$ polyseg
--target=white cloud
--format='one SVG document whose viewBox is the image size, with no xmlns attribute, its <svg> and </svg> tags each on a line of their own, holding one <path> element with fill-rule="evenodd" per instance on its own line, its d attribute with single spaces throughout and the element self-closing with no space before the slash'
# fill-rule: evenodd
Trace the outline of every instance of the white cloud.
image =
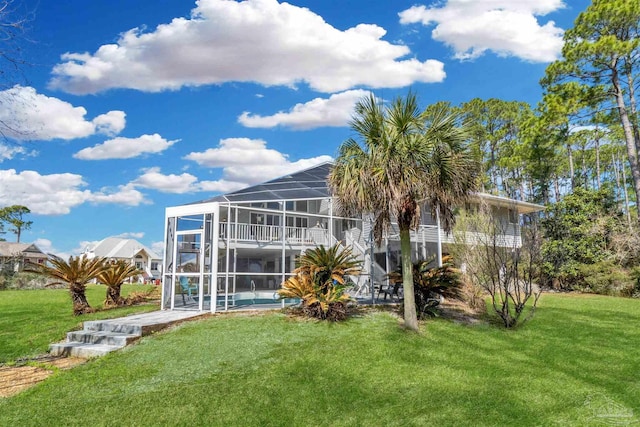
<svg viewBox="0 0 640 427">
<path fill-rule="evenodd" d="M 361 24 L 343 31 L 336 29 L 310 10 L 274 0 L 247 0 L 242 2 L 226 0 L 198 0 L 190 18 L 176 18 L 150 32 L 135 28 L 120 35 L 117 44 L 102 45 L 95 53 L 67 53 L 61 56 L 62 62 L 54 67 L 50 87 L 77 94 L 95 93 L 113 88 L 128 88 L 152 92 L 178 89 L 182 87 L 231 82 L 254 82 L 268 86 L 280 85 L 293 86 L 305 82 L 315 90 L 328 93 L 346 90 L 357 86 L 378 87 L 402 87 L 418 82 L 441 82 L 445 77 L 442 62 L 435 60 L 420 61 L 411 57 L 410 48 L 382 40 L 387 31 L 377 25 Z"/>
<path fill-rule="evenodd" d="M 290 162 L 286 155 L 275 150 L 267 148 L 265 141 L 245 138 L 231 138 L 221 140 L 218 147 L 209 149 L 203 152 L 192 152 L 183 158 L 191 160 L 202 166 L 213 168 L 222 168 L 222 178 L 214 181 L 208 180 L 200 180 L 195 175 L 185 172 L 181 174 L 163 174 L 159 167 L 144 169 L 142 174 L 130 183 L 131 187 L 151 189 L 167 193 L 189 193 L 200 192 L 223 193 L 234 191 L 245 187 L 317 165 L 332 160 L 331 156 L 321 156 Z"/>
<path fill-rule="evenodd" d="M 248 112 L 243 112 L 237 120 L 243 125 L 251 128 L 270 128 L 278 126 L 284 126 L 299 130 L 305 130 L 328 126 L 337 127 L 346 126 L 352 117 L 355 104 L 370 92 L 363 90 L 352 90 L 332 95 L 328 98 L 316 98 L 304 104 L 298 103 L 287 112 L 279 112 L 270 116 L 254 115 Z"/>
<path fill-rule="evenodd" d="M 538 22 L 537 16 L 543 16 L 564 7 L 563 0 L 484 0 L 480 1 L 458 0 L 448 0 L 443 7 L 440 2 L 437 6 L 428 7 L 421 5 L 412 7 L 400 13 L 400 22 L 404 24 L 421 23 L 426 26 L 433 25 L 432 38 L 446 44 L 455 50 L 455 57 L 459 59 L 471 59 L 479 57 L 489 50 L 500 56 L 512 56 L 533 62 L 551 62 L 559 56 L 563 43 L 563 30 L 550 21 L 543 25 Z"/>
<path fill-rule="evenodd" d="M 115 237 L 129 239 L 142 239 L 146 233 L 142 232 L 124 232 L 113 237 Z"/>
<path fill-rule="evenodd" d="M 96 127 L 96 132 L 110 136 L 116 135 L 121 132 L 124 128 L 126 123 L 125 117 L 125 113 L 122 111 L 111 111 L 107 113 L 97 116 L 92 122 Z"/>
<path fill-rule="evenodd" d="M 24 154 L 27 152 L 23 147 L 15 145 L 0 144 L 0 163 L 5 160 L 9 160 L 13 158 L 19 154 Z"/>
<path fill-rule="evenodd" d="M 100 115 L 92 120 L 84 119 L 88 111 L 83 107 L 75 107 L 71 104 L 56 98 L 38 94 L 34 88 L 16 85 L 12 88 L 0 92 L 0 121 L 4 124 L 3 131 L 7 138 L 19 140 L 42 140 L 63 139 L 67 140 L 86 137 L 98 133 L 113 135 L 121 131 L 125 125 L 125 113 L 117 110 Z"/>
<path fill-rule="evenodd" d="M 78 254 L 82 252 L 73 251 L 72 253 L 61 251 L 54 246 L 52 242 L 48 239 L 42 238 L 37 238 L 33 243 L 41 250 L 45 253 L 49 254 L 53 254 L 66 260 L 73 254 Z"/>
<path fill-rule="evenodd" d="M 133 206 L 148 202 L 141 193 L 131 186 L 121 186 L 116 189 L 102 189 L 98 192 L 93 192 L 85 188 L 86 184 L 81 175 L 68 173 L 43 175 L 35 171 L 26 170 L 18 173 L 13 169 L 0 170 L 0 204 L 6 206 L 18 203 L 29 207 L 33 214 L 48 215 L 68 214 L 72 209 L 84 203 L 109 204 L 121 204 Z"/>
<path fill-rule="evenodd" d="M 97 192 L 92 193 L 87 199 L 87 201 L 98 204 L 114 204 L 130 206 L 137 206 L 141 204 L 150 204 L 151 202 L 145 199 L 144 195 L 140 192 L 131 184 L 118 186 L 116 189 L 104 188 Z"/>
<path fill-rule="evenodd" d="M 240 138 L 229 138 L 220 140 L 220 145 L 216 148 L 210 148 L 203 152 L 192 152 L 183 158 L 194 161 L 202 166 L 213 167 L 248 166 L 261 165 L 281 165 L 287 163 L 286 156 L 276 150 L 266 148 L 266 141 L 258 139 Z"/>
<path fill-rule="evenodd" d="M 291 162 L 283 153 L 267 148 L 267 143 L 262 140 L 254 140 L 246 138 L 230 138 L 221 140 L 218 147 L 209 149 L 203 152 L 192 152 L 183 158 L 194 161 L 200 165 L 212 168 L 223 168 L 223 179 L 216 181 L 209 181 L 200 183 L 200 187 L 205 190 L 211 191 L 228 192 L 314 166 L 318 164 L 333 160 L 330 156 L 320 156 Z"/>
<path fill-rule="evenodd" d="M 101 241 L 102 240 L 96 240 L 92 241 L 80 241 L 75 249 L 72 250 L 72 253 L 76 254 L 80 254 L 84 253 L 88 251 L 92 251 Z"/>
<path fill-rule="evenodd" d="M 37 238 L 33 243 L 41 250 L 46 253 L 49 253 L 53 251 L 53 246 L 51 241 L 47 239 L 41 238 Z"/>
<path fill-rule="evenodd" d="M 197 183 L 198 179 L 197 177 L 188 173 L 184 173 L 180 175 L 171 174 L 167 175 L 162 174 L 159 167 L 155 167 L 151 168 L 145 169 L 143 174 L 130 183 L 134 186 L 155 190 L 167 193 L 186 193 L 198 191 Z"/>
<path fill-rule="evenodd" d="M 168 141 L 158 134 L 148 135 L 145 134 L 137 138 L 132 138 L 120 137 L 105 141 L 104 143 L 89 147 L 83 149 L 73 155 L 74 158 L 85 160 L 126 159 L 137 157 L 146 153 L 160 153 L 173 145 L 177 140 Z"/>
</svg>

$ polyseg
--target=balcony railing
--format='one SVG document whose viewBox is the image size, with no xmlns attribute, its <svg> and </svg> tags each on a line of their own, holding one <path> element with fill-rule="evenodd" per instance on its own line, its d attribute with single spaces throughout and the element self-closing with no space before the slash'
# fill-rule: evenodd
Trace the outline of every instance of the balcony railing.
<svg viewBox="0 0 640 427">
<path fill-rule="evenodd" d="M 291 244 L 324 245 L 328 245 L 329 241 L 328 230 L 316 227 L 307 228 L 301 227 L 284 227 L 273 225 L 262 225 L 241 223 L 233 224 L 229 227 L 227 223 L 220 223 L 220 238 L 224 240 L 234 240 L 242 242 L 249 242 L 272 243 L 282 242 L 282 233 L 284 232 L 285 241 Z"/>
</svg>

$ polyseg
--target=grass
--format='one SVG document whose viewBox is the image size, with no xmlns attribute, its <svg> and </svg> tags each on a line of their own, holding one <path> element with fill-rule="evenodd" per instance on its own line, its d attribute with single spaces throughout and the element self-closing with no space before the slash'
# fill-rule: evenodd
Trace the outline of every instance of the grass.
<svg viewBox="0 0 640 427">
<path fill-rule="evenodd" d="M 87 320 L 94 320 L 124 316 L 131 313 L 158 310 L 157 305 L 148 305 L 128 307 L 104 311 L 77 317 L 72 316 L 72 304 L 68 291 L 63 289 L 0 291 L 0 363 L 10 362 L 19 358 L 30 357 L 45 353 L 48 349 L 49 344 L 64 339 L 66 332 L 76 329 L 81 329 L 82 323 Z M 93 308 L 100 308 L 105 296 L 105 286 L 90 285 L 87 290 L 87 297 Z M 136 291 L 149 290 L 153 286 L 129 285 L 123 285 L 123 295 Z"/>
<path fill-rule="evenodd" d="M 295 320 L 278 313 L 255 316 L 220 316 L 181 325 L 170 331 L 146 337 L 133 346 L 68 371 L 59 372 L 46 381 L 12 398 L 0 399 L 0 425 L 231 425 L 461 426 L 532 425 L 606 425 L 610 421 L 640 422 L 640 359 L 637 355 L 640 342 L 640 301 L 597 296 L 544 295 L 533 321 L 512 332 L 490 325 L 467 326 L 440 319 L 429 321 L 420 335 L 400 329 L 397 318 L 382 312 L 372 313 L 338 325 Z"/>
</svg>

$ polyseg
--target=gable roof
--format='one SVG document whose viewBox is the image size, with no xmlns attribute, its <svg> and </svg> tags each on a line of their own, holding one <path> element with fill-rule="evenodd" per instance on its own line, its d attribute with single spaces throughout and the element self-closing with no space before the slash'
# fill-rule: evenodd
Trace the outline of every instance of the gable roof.
<svg viewBox="0 0 640 427">
<path fill-rule="evenodd" d="M 99 257 L 116 258 L 132 258 L 137 254 L 142 251 L 146 252 L 150 259 L 154 259 L 161 260 L 162 258 L 146 246 L 139 242 L 133 239 L 129 239 L 114 237 L 108 237 L 99 242 L 93 249 L 94 254 Z"/>
<path fill-rule="evenodd" d="M 1 242 L 0 243 L 0 256 L 4 257 L 8 257 L 15 256 L 19 254 L 24 255 L 40 255 L 47 256 L 43 251 L 34 244 L 30 243 Z"/>
<path fill-rule="evenodd" d="M 332 166 L 331 162 L 326 162 L 310 168 L 274 179 L 269 181 L 239 190 L 207 200 L 201 201 L 196 203 L 214 202 L 219 201 L 225 202 L 260 201 L 325 198 L 330 196 L 327 184 L 327 179 Z"/>
</svg>

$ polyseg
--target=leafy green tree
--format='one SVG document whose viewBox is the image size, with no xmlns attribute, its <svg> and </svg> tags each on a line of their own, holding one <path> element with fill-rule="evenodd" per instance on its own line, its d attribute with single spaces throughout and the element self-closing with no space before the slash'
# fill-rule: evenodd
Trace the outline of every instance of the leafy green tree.
<svg viewBox="0 0 640 427">
<path fill-rule="evenodd" d="M 460 106 L 461 113 L 470 125 L 472 138 L 471 147 L 474 152 L 482 161 L 482 170 L 484 175 L 482 183 L 483 191 L 515 198 L 525 199 L 525 192 L 523 186 L 525 181 L 522 157 L 522 139 L 520 135 L 523 126 L 533 113 L 528 103 L 513 101 L 506 101 L 494 98 L 486 100 L 476 98 Z"/>
<path fill-rule="evenodd" d="M 107 263 L 107 268 L 97 276 L 97 280 L 107 286 L 106 296 L 104 304 L 106 306 L 115 306 L 122 305 L 123 299 L 121 296 L 121 287 L 125 280 L 138 275 L 142 274 L 142 272 L 129 262 L 125 260 L 119 260 Z"/>
<path fill-rule="evenodd" d="M 640 3 L 636 0 L 593 0 L 591 5 L 578 16 L 572 29 L 568 30 L 564 35 L 563 58 L 553 63 L 547 68 L 545 77 L 542 82 L 549 96 L 572 112 L 589 107 L 597 106 L 596 111 L 606 111 L 615 109 L 618 120 L 623 130 L 636 198 L 640 201 L 640 165 L 638 161 L 638 152 L 640 148 L 640 136 L 635 93 L 640 67 Z M 640 213 L 640 203 L 636 203 L 637 209 Z"/>
<path fill-rule="evenodd" d="M 581 279 L 579 272 L 581 265 L 592 265 L 611 257 L 610 242 L 619 224 L 620 213 L 610 191 L 605 189 L 597 190 L 589 190 L 578 187 L 572 193 L 567 195 L 559 202 L 548 206 L 545 217 L 542 221 L 545 238 L 542 249 L 544 263 L 543 267 L 546 275 L 549 279 L 557 281 L 561 287 L 568 288 L 579 287 Z"/>
<path fill-rule="evenodd" d="M 52 255 L 49 259 L 47 264 L 31 264 L 26 270 L 46 276 L 54 280 L 50 285 L 59 284 L 64 284 L 68 286 L 73 304 L 73 311 L 74 315 L 79 315 L 92 312 L 93 311 L 86 297 L 86 285 L 92 280 L 97 278 L 107 267 L 104 258 L 98 257 L 89 259 L 85 256 L 69 257 L 68 262 L 58 256 Z"/>
<path fill-rule="evenodd" d="M 11 228 L 8 230 L 16 235 L 16 240 L 19 244 L 22 231 L 30 229 L 33 222 L 24 220 L 24 215 L 28 214 L 31 212 L 29 208 L 21 205 L 13 205 L 0 209 L 0 222 L 8 223 Z"/>
<path fill-rule="evenodd" d="M 477 187 L 478 165 L 467 145 L 469 137 L 468 126 L 459 124 L 459 118 L 447 105 L 439 104 L 420 112 L 416 95 L 409 93 L 406 98 L 397 98 L 389 105 L 383 108 L 373 95 L 358 101 L 351 127 L 359 135 L 362 145 L 354 139 L 347 140 L 339 147 L 339 154 L 329 175 L 330 188 L 340 207 L 348 214 L 371 214 L 373 218 L 373 233 L 378 244 L 395 219 L 399 227 L 404 291 L 404 321 L 407 328 L 418 330 L 413 285 L 410 230 L 419 226 L 423 202 L 429 202 L 433 215 L 438 214 L 444 230 L 450 230 L 454 222 L 453 207 L 465 202 Z"/>
</svg>

